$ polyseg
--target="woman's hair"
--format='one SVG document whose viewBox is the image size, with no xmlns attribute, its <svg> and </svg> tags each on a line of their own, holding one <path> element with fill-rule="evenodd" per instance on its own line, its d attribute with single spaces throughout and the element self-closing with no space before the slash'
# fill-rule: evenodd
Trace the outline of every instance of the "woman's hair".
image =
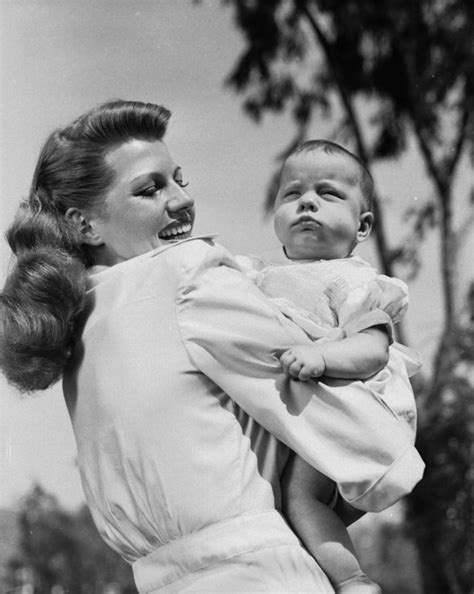
<svg viewBox="0 0 474 594">
<path fill-rule="evenodd" d="M 74 226 L 64 217 L 69 208 L 76 208 L 84 213 L 103 208 L 105 195 L 114 178 L 114 171 L 106 164 L 105 156 L 115 147 L 135 139 L 153 141 L 163 139 L 171 113 L 165 108 L 156 104 L 116 100 L 103 104 L 82 115 L 69 125 L 52 133 L 40 153 L 28 198 L 20 205 L 15 219 L 7 233 L 7 240 L 17 259 L 0 295 L 0 366 L 9 382 L 24 392 L 47 388 L 59 379 L 72 351 L 79 317 L 86 304 L 86 269 L 94 264 L 92 255 Z"/>
</svg>

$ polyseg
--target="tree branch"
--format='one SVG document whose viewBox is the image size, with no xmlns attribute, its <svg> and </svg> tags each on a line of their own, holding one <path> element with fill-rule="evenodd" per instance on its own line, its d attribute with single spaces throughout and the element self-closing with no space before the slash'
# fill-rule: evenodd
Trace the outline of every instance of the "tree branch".
<svg viewBox="0 0 474 594">
<path fill-rule="evenodd" d="M 436 393 L 435 387 L 440 379 L 447 363 L 443 356 L 447 342 L 455 325 L 454 292 L 455 286 L 453 264 L 454 260 L 455 242 L 452 214 L 452 186 L 454 170 L 461 154 L 465 136 L 465 128 L 461 125 L 468 120 L 467 113 L 463 116 L 460 129 L 453 156 L 448 165 L 436 161 L 427 136 L 422 109 L 427 105 L 419 90 L 418 80 L 413 61 L 415 53 L 414 45 L 417 33 L 413 31 L 410 38 L 412 42 L 404 42 L 401 36 L 396 36 L 393 41 L 403 61 L 408 82 L 407 89 L 410 99 L 410 104 L 408 111 L 419 146 L 420 151 L 434 186 L 441 211 L 440 224 L 440 259 L 442 287 L 445 309 L 445 316 L 441 336 L 434 359 L 431 395 Z M 418 5 L 415 10 L 419 9 Z"/>
<path fill-rule="evenodd" d="M 470 117 L 470 112 L 466 104 L 462 112 L 462 116 L 459 122 L 457 139 L 450 159 L 447 159 L 446 169 L 450 180 L 453 178 L 455 170 L 463 150 Z"/>
</svg>

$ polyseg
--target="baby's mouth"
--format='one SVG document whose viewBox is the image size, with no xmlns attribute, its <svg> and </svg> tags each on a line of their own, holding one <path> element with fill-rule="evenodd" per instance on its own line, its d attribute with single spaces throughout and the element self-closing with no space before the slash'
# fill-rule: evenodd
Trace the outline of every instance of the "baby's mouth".
<svg viewBox="0 0 474 594">
<path fill-rule="evenodd" d="M 320 226 L 320 223 L 311 217 L 301 217 L 301 218 L 297 220 L 293 225 L 301 228 L 314 229 Z"/>
<path fill-rule="evenodd" d="M 177 222 L 167 226 L 166 228 L 159 232 L 158 237 L 165 240 L 172 240 L 183 239 L 189 237 L 192 229 L 192 226 L 190 222 Z"/>
</svg>

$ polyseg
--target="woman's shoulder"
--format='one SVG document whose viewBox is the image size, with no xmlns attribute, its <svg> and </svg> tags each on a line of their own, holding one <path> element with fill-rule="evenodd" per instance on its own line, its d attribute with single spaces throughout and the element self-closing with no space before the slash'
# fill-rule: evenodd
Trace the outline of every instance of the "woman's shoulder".
<svg viewBox="0 0 474 594">
<path fill-rule="evenodd" d="M 182 268 L 186 268 L 196 266 L 205 259 L 222 257 L 223 254 L 228 254 L 227 250 L 222 246 L 215 242 L 216 234 L 212 235 L 204 235 L 192 237 L 179 241 L 163 245 L 153 250 L 123 263 L 118 266 L 123 267 L 116 272 L 133 273 L 140 269 L 159 270 L 163 265 L 171 269 L 175 268 L 177 272 Z"/>
<path fill-rule="evenodd" d="M 137 311 L 144 311 L 144 303 L 149 302 L 159 303 L 162 310 L 173 305 L 176 293 L 183 287 L 190 285 L 199 273 L 209 268 L 231 261 L 231 257 L 225 248 L 215 243 L 213 237 L 203 236 L 168 245 L 146 253 L 90 275 L 89 295 L 93 305 L 88 325 L 90 328 L 100 319 L 110 318 L 110 315 L 125 308 L 138 308 Z"/>
<path fill-rule="evenodd" d="M 204 235 L 187 239 L 165 247 L 165 249 L 157 250 L 153 257 L 163 256 L 167 261 L 179 263 L 184 269 L 204 265 L 209 265 L 232 262 L 233 267 L 237 267 L 235 259 L 228 249 L 215 241 L 217 235 Z"/>
<path fill-rule="evenodd" d="M 197 279 L 211 269 L 221 267 L 234 270 L 243 275 L 243 270 L 235 258 L 228 249 L 215 241 L 215 236 L 199 236 L 173 245 L 168 249 L 156 254 L 152 260 L 157 259 L 162 261 L 160 269 L 170 281 L 174 278 L 178 286 L 187 286 L 193 284 Z"/>
<path fill-rule="evenodd" d="M 206 261 L 221 258 L 226 250 L 214 242 L 214 236 L 197 236 L 178 242 L 165 245 L 110 267 L 104 268 L 92 268 L 89 277 L 89 290 L 101 293 L 110 291 L 115 292 L 124 287 L 132 294 L 137 294 L 137 288 L 146 285 L 154 285 L 157 281 L 162 282 L 165 275 L 167 283 L 173 283 L 173 277 L 179 277 L 182 271 L 198 267 Z"/>
</svg>

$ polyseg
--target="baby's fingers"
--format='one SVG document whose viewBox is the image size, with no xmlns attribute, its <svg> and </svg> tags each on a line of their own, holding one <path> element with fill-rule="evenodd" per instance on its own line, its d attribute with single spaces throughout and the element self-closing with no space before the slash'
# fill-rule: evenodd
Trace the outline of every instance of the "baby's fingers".
<svg viewBox="0 0 474 594">
<path fill-rule="evenodd" d="M 280 363 L 282 367 L 282 369 L 286 375 L 289 375 L 289 369 L 292 363 L 296 360 L 296 356 L 290 351 L 292 350 L 287 350 L 289 351 L 284 352 L 282 356 L 280 358 Z"/>
<path fill-rule="evenodd" d="M 300 368 L 298 375 L 298 379 L 302 381 L 308 381 L 310 378 L 314 377 L 315 371 L 312 366 L 306 365 L 301 365 Z"/>
<path fill-rule="evenodd" d="M 288 368 L 287 375 L 295 379 L 300 379 L 300 374 L 303 367 L 303 363 L 296 359 L 288 366 Z"/>
<path fill-rule="evenodd" d="M 290 350 L 284 353 L 280 358 L 280 364 L 281 362 L 283 372 L 289 377 L 298 378 L 301 369 L 303 365 L 298 359 L 296 355 Z"/>
</svg>

